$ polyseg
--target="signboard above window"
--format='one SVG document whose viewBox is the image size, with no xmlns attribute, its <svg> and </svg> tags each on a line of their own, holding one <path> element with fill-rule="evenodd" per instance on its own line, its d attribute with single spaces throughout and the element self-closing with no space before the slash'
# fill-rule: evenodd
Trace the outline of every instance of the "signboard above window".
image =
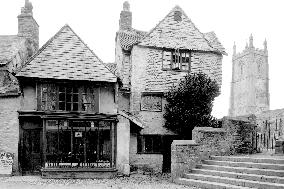
<svg viewBox="0 0 284 189">
<path fill-rule="evenodd" d="M 152 111 L 157 112 L 162 111 L 162 101 L 163 93 L 159 93 L 143 92 L 141 98 L 141 110 L 144 111 Z"/>
</svg>

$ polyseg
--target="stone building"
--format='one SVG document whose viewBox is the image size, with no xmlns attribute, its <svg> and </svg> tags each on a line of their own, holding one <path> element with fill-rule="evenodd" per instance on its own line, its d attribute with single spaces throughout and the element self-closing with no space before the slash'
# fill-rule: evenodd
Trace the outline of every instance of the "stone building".
<svg viewBox="0 0 284 189">
<path fill-rule="evenodd" d="M 141 129 L 130 129 L 130 152 L 129 161 L 131 166 L 136 167 L 144 167 L 152 169 L 156 171 L 167 171 L 170 166 L 170 144 L 175 134 L 164 127 L 164 120 L 163 116 L 165 103 L 164 93 L 168 90 L 171 85 L 176 84 L 187 74 L 191 72 L 204 72 L 217 81 L 219 86 L 221 86 L 222 76 L 222 58 L 226 53 L 214 32 L 202 33 L 198 30 L 194 24 L 179 6 L 174 7 L 151 31 L 147 32 L 137 30 L 132 27 L 132 14 L 128 2 L 124 2 L 120 16 L 119 25 L 119 29 L 116 35 L 115 61 L 117 70 L 116 72 L 121 81 L 122 85 L 119 91 L 120 98 L 119 103 L 119 109 L 135 118 L 144 127 Z"/>
<path fill-rule="evenodd" d="M 261 49 L 255 48 L 253 44 L 253 36 L 251 35 L 249 39 L 249 43 L 242 52 L 238 53 L 236 51 L 236 45 L 233 46 L 232 69 L 231 93 L 230 100 L 229 117 L 253 117 L 253 121 L 258 125 L 259 140 L 266 149 L 270 149 L 275 147 L 275 141 L 284 134 L 283 119 L 284 121 L 284 109 L 270 110 L 269 75 L 268 52 L 266 39 L 263 44 L 265 48 Z"/>
<path fill-rule="evenodd" d="M 240 53 L 236 53 L 236 44 L 233 48 L 232 67 L 232 73 L 231 92 L 230 103 L 229 116 L 239 116 L 251 114 L 257 114 L 269 110 L 269 75 L 268 56 L 267 43 L 268 42 L 264 41 L 264 49 L 258 49 L 254 47 L 253 42 L 253 37 L 251 34 L 249 41 L 249 45 Z"/>
<path fill-rule="evenodd" d="M 163 115 L 165 103 L 164 94 L 172 84 L 176 84 L 187 74 L 191 72 L 204 72 L 217 81 L 220 87 L 222 79 L 222 58 L 226 53 L 214 32 L 201 33 L 180 7 L 176 6 L 149 32 L 140 31 L 132 28 L 132 15 L 128 2 L 124 3 L 119 22 L 119 29 L 116 34 L 115 45 L 115 63 L 104 64 L 69 26 L 65 25 L 38 50 L 38 42 L 39 32 L 37 22 L 33 19 L 32 4 L 27 0 L 19 16 L 19 31 L 17 36 L 0 36 L 0 59 L 1 63 L 0 88 L 0 150 L 11 152 L 15 154 L 14 173 L 28 174 L 41 173 L 45 177 L 75 178 L 98 177 L 110 177 L 118 171 L 124 174 L 129 174 L 130 168 L 144 168 L 159 172 L 170 170 L 170 144 L 177 135 L 163 127 L 164 123 Z"/>
<path fill-rule="evenodd" d="M 0 35 L 0 149 L 6 151 L 11 152 L 15 154 L 15 162 L 18 162 L 18 143 L 19 123 L 17 110 L 19 110 L 21 104 L 20 93 L 21 92 L 19 86 L 18 81 L 15 76 L 15 74 L 24 64 L 26 60 L 30 57 L 38 50 L 39 42 L 38 38 L 39 36 L 39 27 L 36 21 L 33 17 L 33 8 L 31 3 L 27 0 L 25 2 L 25 6 L 21 9 L 21 13 L 18 17 L 18 35 Z M 18 163 L 14 163 L 14 170 L 18 170 Z"/>
</svg>

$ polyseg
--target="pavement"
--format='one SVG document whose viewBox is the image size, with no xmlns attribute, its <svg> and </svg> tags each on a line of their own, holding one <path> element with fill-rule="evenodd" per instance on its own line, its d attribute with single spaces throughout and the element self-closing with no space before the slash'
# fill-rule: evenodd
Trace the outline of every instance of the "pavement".
<svg viewBox="0 0 284 189">
<path fill-rule="evenodd" d="M 0 177 L 0 189 L 57 189 L 57 188 L 61 189 L 65 189 L 69 188 L 74 189 L 118 189 L 195 189 L 197 188 L 181 185 L 175 184 L 170 181 L 170 175 L 151 175 L 137 174 L 133 174 L 128 177 L 120 177 L 112 179 L 43 179 L 39 176 L 20 176 L 4 177 Z"/>
</svg>

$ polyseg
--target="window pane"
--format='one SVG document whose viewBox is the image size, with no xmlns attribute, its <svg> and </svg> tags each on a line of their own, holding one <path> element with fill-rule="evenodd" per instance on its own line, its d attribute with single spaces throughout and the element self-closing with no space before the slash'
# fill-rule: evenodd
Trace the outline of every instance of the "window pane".
<svg viewBox="0 0 284 189">
<path fill-rule="evenodd" d="M 66 93 L 70 93 L 68 94 L 72 93 L 72 87 L 66 87 Z"/>
<path fill-rule="evenodd" d="M 78 102 L 78 94 L 73 94 L 73 102 Z"/>
<path fill-rule="evenodd" d="M 73 88 L 73 93 L 78 93 L 78 88 L 76 87 Z"/>
<path fill-rule="evenodd" d="M 72 95 L 70 94 L 66 94 L 66 102 L 72 102 Z"/>
<path fill-rule="evenodd" d="M 160 151 L 161 153 L 161 136 L 153 136 L 153 152 L 159 153 Z"/>
<path fill-rule="evenodd" d="M 65 102 L 59 102 L 59 110 L 65 110 Z"/>
<path fill-rule="evenodd" d="M 153 152 L 153 148 L 152 137 L 150 136 L 145 136 L 145 152 Z"/>
<path fill-rule="evenodd" d="M 59 101 L 65 101 L 65 93 L 59 93 Z"/>
<path fill-rule="evenodd" d="M 164 51 L 163 54 L 163 69 L 170 69 L 171 68 L 170 64 L 171 66 L 171 52 L 169 51 Z"/>
<path fill-rule="evenodd" d="M 59 86 L 59 92 L 61 92 L 65 93 L 65 87 L 61 86 Z"/>
<path fill-rule="evenodd" d="M 73 103 L 73 111 L 78 111 L 78 103 Z"/>
<path fill-rule="evenodd" d="M 66 109 L 67 111 L 71 111 L 71 103 L 66 103 Z"/>
</svg>

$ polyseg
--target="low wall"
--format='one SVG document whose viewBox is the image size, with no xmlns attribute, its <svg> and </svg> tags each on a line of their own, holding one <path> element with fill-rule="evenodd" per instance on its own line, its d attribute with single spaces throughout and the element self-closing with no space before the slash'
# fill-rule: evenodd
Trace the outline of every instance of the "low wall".
<svg viewBox="0 0 284 189">
<path fill-rule="evenodd" d="M 199 150 L 200 148 L 200 154 L 203 156 L 202 159 L 207 159 L 212 155 L 226 155 L 230 154 L 230 149 L 231 143 L 230 138 L 227 137 L 227 133 L 225 129 L 221 128 L 201 127 L 196 127 L 192 132 L 192 138 L 198 145 Z"/>
<path fill-rule="evenodd" d="M 196 165 L 200 163 L 201 159 L 200 149 L 198 144 L 194 143 L 196 142 L 192 140 L 175 140 L 172 142 L 171 149 L 171 174 L 173 182 L 176 178 L 183 176 L 186 173 L 190 172 L 192 169 L 196 167 Z"/>
<path fill-rule="evenodd" d="M 237 153 L 246 152 L 253 152 L 254 142 L 252 139 L 252 137 L 255 131 L 255 125 L 251 123 L 246 121 L 229 119 L 225 118 L 223 121 L 222 128 L 202 127 L 197 127 L 193 129 L 192 134 L 192 140 L 174 140 L 171 147 L 171 172 L 173 180 L 179 177 L 183 176 L 183 174 L 189 172 L 193 169 L 204 160 L 208 159 L 212 156 L 216 155 L 220 156 L 225 155 L 232 155 Z"/>
</svg>

